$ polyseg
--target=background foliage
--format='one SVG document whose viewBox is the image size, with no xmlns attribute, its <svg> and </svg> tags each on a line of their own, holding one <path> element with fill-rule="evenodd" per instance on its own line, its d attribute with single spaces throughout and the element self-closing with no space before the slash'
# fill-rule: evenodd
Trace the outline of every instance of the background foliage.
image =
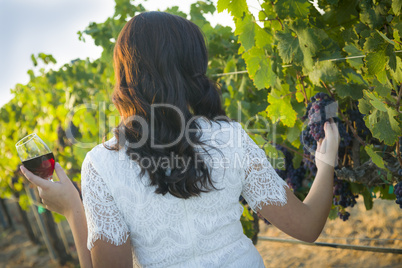
<svg viewBox="0 0 402 268">
<path fill-rule="evenodd" d="M 253 16 L 245 0 L 219 0 L 216 8 L 210 1 L 199 1 L 191 5 L 190 14 L 185 14 L 175 6 L 165 11 L 190 19 L 204 31 L 209 51 L 209 76 L 221 84 L 223 100 L 228 116 L 240 122 L 249 130 L 252 137 L 265 151 L 278 172 L 284 166 L 296 169 L 311 164 L 310 157 L 304 154 L 300 138 L 304 126 L 302 120 L 311 97 L 320 92 L 327 92 L 338 102 L 340 118 L 353 138 L 351 144 L 345 147 L 337 174 L 344 184 L 343 189 L 352 196 L 363 195 L 367 209 L 371 209 L 373 197 L 394 199 L 393 186 L 402 178 L 398 173 L 401 163 L 398 137 L 402 136 L 400 107 L 402 75 L 402 62 L 401 43 L 402 29 L 401 0 L 366 1 L 352 0 L 319 0 L 318 5 L 325 13 L 323 14 L 307 0 L 278 0 L 260 2 L 258 18 Z M 18 172 L 19 160 L 14 146 L 17 141 L 29 133 L 35 132 L 49 144 L 60 164 L 67 169 L 71 178 L 76 182 L 80 182 L 80 168 L 86 153 L 106 136 L 110 138 L 110 130 L 118 124 L 119 116 L 110 100 L 114 78 L 112 64 L 112 53 L 115 41 L 122 27 L 131 17 L 145 10 L 143 6 L 128 0 L 116 0 L 115 13 L 103 23 L 91 23 L 85 30 L 78 32 L 78 39 L 93 38 L 96 45 L 103 47 L 102 57 L 94 61 L 78 59 L 66 64 L 58 70 L 45 71 L 42 66 L 57 62 L 52 56 L 46 54 L 32 55 L 34 68 L 28 71 L 31 80 L 27 85 L 17 84 L 12 91 L 14 98 L 0 109 L 0 146 L 2 150 L 0 157 L 0 194 L 3 199 L 9 197 L 15 192 L 20 192 L 20 204 L 27 209 L 28 204 L 23 185 L 24 181 Z M 227 9 L 232 15 L 236 26 L 235 30 L 219 25 L 212 27 L 203 15 Z M 306 168 L 302 174 L 301 187 L 293 189 L 299 198 L 304 199 L 314 177 L 314 170 Z M 256 234 L 255 215 L 245 208 L 242 220 L 245 232 L 251 237 Z M 331 217 L 336 217 L 336 213 L 345 215 L 345 207 L 334 202 Z M 287 164 L 282 165 L 286 151 L 293 154 Z M 351 111 L 361 117 L 361 122 L 351 117 Z M 290 172 L 284 171 L 283 179 L 289 179 Z M 74 134 L 75 139 L 68 139 L 66 133 Z M 361 133 L 364 128 L 368 129 L 368 133 Z M 240 72 L 247 69 L 247 74 Z"/>
</svg>

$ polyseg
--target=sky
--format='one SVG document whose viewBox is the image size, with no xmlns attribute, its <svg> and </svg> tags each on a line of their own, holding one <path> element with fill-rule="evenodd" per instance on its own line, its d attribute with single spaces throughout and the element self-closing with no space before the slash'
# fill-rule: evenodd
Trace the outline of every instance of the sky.
<svg viewBox="0 0 402 268">
<path fill-rule="evenodd" d="M 95 46 L 91 38 L 87 37 L 85 43 L 78 40 L 77 32 L 85 29 L 90 22 L 102 22 L 114 14 L 114 0 L 0 0 L 0 107 L 9 101 L 13 97 L 10 93 L 10 89 L 15 87 L 16 83 L 27 84 L 29 80 L 28 70 L 34 68 L 31 58 L 32 54 L 36 55 L 40 53 L 52 54 L 57 61 L 56 65 L 51 66 L 52 69 L 57 69 L 66 63 L 78 58 L 84 59 L 88 57 L 92 59 L 98 59 L 101 53 L 101 48 Z M 168 1 L 156 0 L 136 1 L 134 3 L 142 3 L 147 10 L 163 10 L 174 5 L 179 6 L 182 12 L 189 13 L 191 3 L 197 1 L 185 0 Z M 212 25 L 219 24 L 233 26 L 233 22 L 227 11 L 207 17 Z"/>
</svg>

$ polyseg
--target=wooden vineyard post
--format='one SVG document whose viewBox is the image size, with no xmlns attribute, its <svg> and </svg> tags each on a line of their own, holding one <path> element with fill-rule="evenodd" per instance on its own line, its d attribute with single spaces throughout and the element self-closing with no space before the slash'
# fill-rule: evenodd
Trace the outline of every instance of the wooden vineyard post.
<svg viewBox="0 0 402 268">
<path fill-rule="evenodd" d="M 33 189 L 29 188 L 30 187 L 25 186 L 26 191 L 29 199 L 30 199 L 31 207 L 38 225 L 43 238 L 46 246 L 48 250 L 50 257 L 52 260 L 56 260 L 56 256 L 54 251 L 50 243 L 43 220 L 40 214 L 38 213 L 37 208 L 33 203 L 37 201 L 36 200 Z"/>
<path fill-rule="evenodd" d="M 43 214 L 46 229 L 47 229 L 49 235 L 49 239 L 55 251 L 61 265 L 64 265 L 67 261 L 72 260 L 72 256 L 67 253 L 63 243 L 59 238 L 56 229 L 56 225 L 54 221 L 52 213 L 48 210 L 46 210 Z"/>
<path fill-rule="evenodd" d="M 31 242 L 35 244 L 39 244 L 38 236 L 37 238 L 35 235 L 33 229 L 29 221 L 26 211 L 25 212 L 17 201 L 16 204 L 19 213 L 21 217 L 22 222 L 24 227 Z M 19 194 L 18 192 L 14 192 L 14 196 L 18 201 L 19 199 Z"/>
<path fill-rule="evenodd" d="M 71 253 L 69 249 L 69 246 L 67 238 L 65 233 L 61 222 L 59 222 L 55 224 L 57 225 L 57 226 L 62 240 L 67 253 L 68 254 L 70 254 Z"/>
<path fill-rule="evenodd" d="M 8 228 L 7 227 L 7 224 L 3 215 L 2 209 L 0 207 L 0 222 L 4 229 Z"/>
<path fill-rule="evenodd" d="M 12 228 L 13 229 L 14 227 L 8 208 L 5 203 L 5 200 L 1 198 L 0 199 L 0 204 L 5 216 L 6 220 L 7 220 L 8 228 Z"/>
<path fill-rule="evenodd" d="M 70 254 L 67 253 L 65 248 L 63 244 L 60 240 L 56 230 L 56 225 L 53 218 L 52 214 L 49 210 L 45 209 L 45 210 L 41 215 L 40 213 L 40 217 L 43 221 L 48 239 L 56 257 L 58 260 L 60 265 L 64 265 L 67 262 L 73 259 Z M 39 196 L 38 191 L 34 191 L 32 197 L 36 198 L 34 199 L 36 200 L 40 200 Z"/>
</svg>

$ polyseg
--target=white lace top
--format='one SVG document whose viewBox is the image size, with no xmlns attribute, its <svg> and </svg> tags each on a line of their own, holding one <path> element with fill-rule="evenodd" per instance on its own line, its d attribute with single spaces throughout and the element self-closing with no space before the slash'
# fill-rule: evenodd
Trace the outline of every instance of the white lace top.
<svg viewBox="0 0 402 268">
<path fill-rule="evenodd" d="M 88 249 L 92 248 L 95 241 L 101 239 L 120 246 L 130 238 L 136 265 L 149 267 L 264 267 L 263 260 L 249 238 L 244 235 L 240 219 L 243 209 L 239 202 L 239 195 L 243 196 L 255 212 L 264 204 L 283 205 L 287 202 L 285 189 L 287 185 L 277 174 L 267 159 L 264 151 L 260 149 L 237 122 L 214 122 L 210 123 L 202 117 L 197 119 L 202 128 L 202 140 L 219 149 L 222 154 L 211 148 L 206 148 L 211 155 L 203 154 L 204 159 L 211 170 L 211 176 L 217 189 L 185 200 L 168 195 L 154 194 L 155 186 L 149 186 L 149 175 L 139 176 L 140 168 L 137 162 L 131 161 L 122 149 L 118 152 L 108 150 L 102 145 L 98 145 L 87 154 L 82 167 L 82 188 L 83 200 L 88 226 Z M 109 143 L 116 142 L 112 138 Z"/>
</svg>

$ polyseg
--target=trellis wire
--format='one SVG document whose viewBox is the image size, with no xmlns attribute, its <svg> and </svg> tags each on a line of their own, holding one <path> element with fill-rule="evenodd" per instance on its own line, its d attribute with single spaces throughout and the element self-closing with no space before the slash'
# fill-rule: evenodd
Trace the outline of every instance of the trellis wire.
<svg viewBox="0 0 402 268">
<path fill-rule="evenodd" d="M 328 59 L 324 60 L 319 60 L 319 62 L 323 62 L 328 61 L 332 62 L 334 61 L 347 60 L 351 59 L 362 58 L 366 57 L 366 55 L 359 55 L 355 56 L 352 56 L 341 58 Z M 210 75 L 213 77 L 216 77 L 229 75 L 236 74 L 243 74 L 248 72 L 247 70 L 243 70 L 241 71 L 237 71 L 224 73 L 214 74 Z M 282 65 L 282 69 L 283 68 L 291 67 L 292 65 L 293 64 L 289 64 L 287 65 Z M 402 52 L 402 50 L 397 50 L 399 51 L 395 51 L 395 53 L 399 53 Z"/>
<path fill-rule="evenodd" d="M 327 247 L 343 249 L 349 249 L 353 250 L 366 251 L 383 253 L 402 254 L 402 249 L 394 248 L 383 247 L 365 246 L 347 244 L 329 243 L 320 242 L 310 243 L 292 239 L 287 239 L 275 238 L 271 237 L 259 236 L 258 239 L 259 240 L 263 241 L 278 242 L 284 243 L 299 244 L 311 246 Z"/>
</svg>

